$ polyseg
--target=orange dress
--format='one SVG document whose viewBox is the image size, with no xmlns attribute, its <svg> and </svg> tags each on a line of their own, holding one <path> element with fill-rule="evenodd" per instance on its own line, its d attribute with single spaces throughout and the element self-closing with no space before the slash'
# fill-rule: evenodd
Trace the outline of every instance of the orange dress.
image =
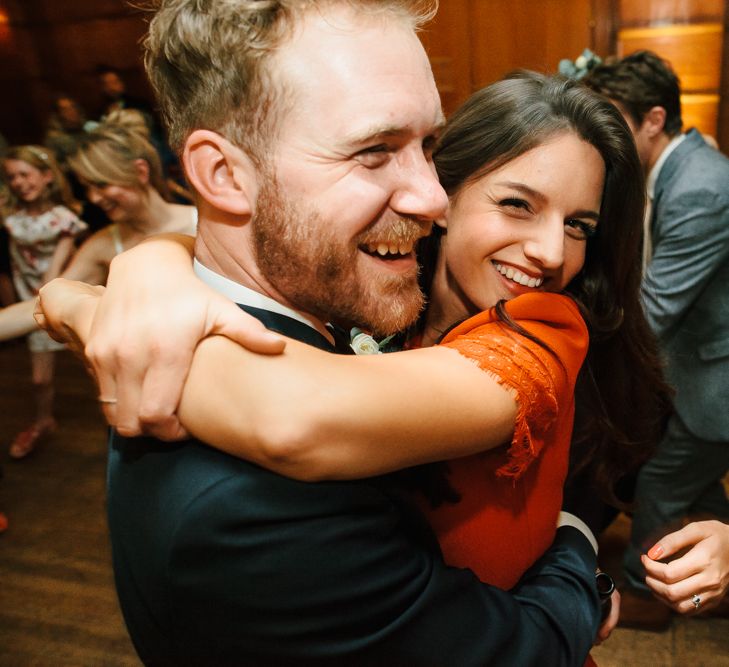
<svg viewBox="0 0 729 667">
<path fill-rule="evenodd" d="M 505 589 L 513 587 L 522 575 L 549 547 L 554 539 L 567 468 L 574 413 L 574 385 L 589 344 L 586 326 L 574 302 L 564 295 L 540 293 L 523 295 L 506 303 L 506 309 L 513 320 L 548 346 L 554 354 L 516 332 L 498 319 L 493 310 L 472 317 L 449 332 L 441 344 L 456 349 L 514 393 L 519 408 L 512 443 L 480 454 L 449 461 L 449 483 L 461 496 L 461 502 L 444 504 L 434 509 L 421 504 L 435 531 L 447 563 L 472 570 L 481 580 Z"/>
</svg>

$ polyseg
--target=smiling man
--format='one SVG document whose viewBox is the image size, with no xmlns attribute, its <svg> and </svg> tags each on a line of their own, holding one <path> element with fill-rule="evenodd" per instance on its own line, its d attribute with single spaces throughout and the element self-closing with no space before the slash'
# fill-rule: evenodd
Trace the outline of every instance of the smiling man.
<svg viewBox="0 0 729 667">
<path fill-rule="evenodd" d="M 164 0 L 149 29 L 147 67 L 199 203 L 199 234 L 195 246 L 197 275 L 274 330 L 333 353 L 334 341 L 326 323 L 356 324 L 386 335 L 411 323 L 422 307 L 413 246 L 446 210 L 447 198 L 436 178 L 430 154 L 443 119 L 432 72 L 415 30 L 432 12 L 432 4 L 413 0 L 248 1 L 240 0 Z M 509 593 L 478 582 L 471 572 L 445 567 L 433 536 L 418 513 L 383 479 L 348 482 L 303 483 L 285 478 L 191 440 L 172 445 L 147 438 L 124 438 L 117 431 L 112 438 L 109 477 L 109 511 L 116 581 L 123 612 L 135 646 L 146 665 L 460 665 L 582 664 L 598 625 L 594 578 L 595 556 L 587 539 L 574 527 L 561 527 L 553 546 Z M 113 410 L 125 387 L 106 381 L 101 384 L 103 400 Z M 124 434 L 135 431 L 122 415 L 113 420 Z"/>
</svg>

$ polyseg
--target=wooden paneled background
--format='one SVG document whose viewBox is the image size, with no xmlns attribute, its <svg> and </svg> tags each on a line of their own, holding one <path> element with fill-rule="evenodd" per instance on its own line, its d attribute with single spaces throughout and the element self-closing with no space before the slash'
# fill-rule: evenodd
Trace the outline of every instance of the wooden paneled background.
<svg viewBox="0 0 729 667">
<path fill-rule="evenodd" d="M 726 0 L 441 0 L 438 17 L 423 35 L 447 112 L 454 110 L 473 91 L 516 68 L 525 67 L 548 72 L 556 70 L 560 58 L 575 58 L 587 46 L 602 56 L 627 53 L 639 48 L 650 48 L 672 61 L 682 80 L 686 124 L 716 135 L 725 151 L 729 150 L 729 87 Z M 0 0 L 0 85 L 4 92 L 0 106 L 0 131 L 13 143 L 40 140 L 54 94 L 62 91 L 77 97 L 92 117 L 101 103 L 93 70 L 101 62 L 121 69 L 131 94 L 150 96 L 140 61 L 140 40 L 145 30 L 144 15 L 122 0 Z"/>
<path fill-rule="evenodd" d="M 143 13 L 134 9 L 124 0 L 0 0 L 0 89 L 4 91 L 0 108 L 0 130 L 11 143 L 41 141 L 53 98 L 59 93 L 68 94 L 76 98 L 93 119 L 101 105 L 102 100 L 98 87 L 95 69 L 100 63 L 120 69 L 130 94 L 152 98 L 141 63 L 140 41 L 146 30 Z"/>
</svg>

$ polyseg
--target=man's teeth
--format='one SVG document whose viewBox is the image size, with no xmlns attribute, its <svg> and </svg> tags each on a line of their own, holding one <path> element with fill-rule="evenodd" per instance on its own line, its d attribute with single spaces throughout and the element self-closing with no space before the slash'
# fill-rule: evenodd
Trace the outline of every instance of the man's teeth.
<svg viewBox="0 0 729 667">
<path fill-rule="evenodd" d="M 507 267 L 495 262 L 493 262 L 494 267 L 503 275 L 509 279 L 523 286 L 530 287 L 539 287 L 543 282 L 543 278 L 537 278 L 529 276 L 512 267 Z"/>
<path fill-rule="evenodd" d="M 385 256 L 389 254 L 409 255 L 413 250 L 414 242 L 409 242 L 393 243 L 389 244 L 385 243 L 371 244 L 367 244 L 366 248 L 369 253 Z"/>
</svg>

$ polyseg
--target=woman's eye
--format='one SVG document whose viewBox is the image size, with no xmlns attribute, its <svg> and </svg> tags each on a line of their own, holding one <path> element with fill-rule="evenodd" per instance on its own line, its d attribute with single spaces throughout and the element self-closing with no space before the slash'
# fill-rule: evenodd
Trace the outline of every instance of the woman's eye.
<svg viewBox="0 0 729 667">
<path fill-rule="evenodd" d="M 565 221 L 565 227 L 568 235 L 573 238 L 580 240 L 586 240 L 594 236 L 597 232 L 597 228 L 596 224 L 576 219 L 569 219 Z"/>
<path fill-rule="evenodd" d="M 521 211 L 530 211 L 530 207 L 527 201 L 517 198 L 507 198 L 499 201 L 499 206 L 509 209 L 515 209 Z"/>
</svg>

